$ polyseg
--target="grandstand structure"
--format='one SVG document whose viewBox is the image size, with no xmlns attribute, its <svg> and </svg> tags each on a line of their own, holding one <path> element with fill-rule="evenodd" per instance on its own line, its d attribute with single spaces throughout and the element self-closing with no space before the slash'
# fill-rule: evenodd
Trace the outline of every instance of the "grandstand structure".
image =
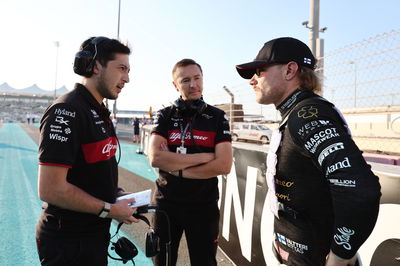
<svg viewBox="0 0 400 266">
<path fill-rule="evenodd" d="M 0 96 L 0 119 L 4 122 L 39 122 L 39 120 L 48 106 L 52 103 L 54 99 L 54 95 L 39 95 L 28 93 L 18 93 L 2 92 Z"/>
</svg>

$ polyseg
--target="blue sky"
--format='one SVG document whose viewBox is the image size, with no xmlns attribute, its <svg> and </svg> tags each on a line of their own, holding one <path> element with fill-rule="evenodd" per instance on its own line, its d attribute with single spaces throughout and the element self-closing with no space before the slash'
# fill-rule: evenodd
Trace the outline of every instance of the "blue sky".
<svg viewBox="0 0 400 266">
<path fill-rule="evenodd" d="M 154 110 L 174 100 L 178 95 L 171 83 L 171 69 L 175 62 L 186 57 L 195 59 L 202 65 L 204 72 L 204 93 L 206 101 L 230 101 L 221 87 L 248 90 L 249 97 L 253 97 L 253 93 L 246 81 L 238 77 L 234 65 L 253 60 L 264 42 L 276 37 L 291 36 L 308 43 L 308 31 L 301 23 L 309 19 L 309 0 L 282 0 L 276 1 L 262 0 L 204 0 L 200 1 L 182 0 L 121 0 L 120 39 L 124 42 L 129 42 L 132 49 L 131 62 L 131 82 L 126 85 L 118 100 L 118 109 L 147 110 L 151 104 Z M 0 72 L 0 84 L 6 82 L 15 88 L 24 88 L 36 83 L 40 87 L 47 90 L 54 90 L 55 84 L 72 89 L 74 83 L 81 79 L 72 72 L 72 65 L 74 56 L 83 40 L 89 37 L 101 35 L 109 37 L 117 37 L 118 7 L 118 0 L 0 0 L 0 31 L 1 35 L 0 48 L 1 57 Z M 328 27 L 327 31 L 319 36 L 325 40 L 325 53 L 375 36 L 387 32 L 400 29 L 400 22 L 398 15 L 400 4 L 399 0 L 364 1 L 360 0 L 320 0 L 320 27 Z M 56 55 L 56 47 L 54 41 L 60 41 L 57 82 L 55 77 Z"/>
</svg>

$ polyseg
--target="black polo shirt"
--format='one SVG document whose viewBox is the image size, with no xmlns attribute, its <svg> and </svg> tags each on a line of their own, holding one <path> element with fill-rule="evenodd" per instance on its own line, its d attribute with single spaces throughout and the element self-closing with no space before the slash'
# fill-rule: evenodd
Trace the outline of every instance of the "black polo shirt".
<svg viewBox="0 0 400 266">
<path fill-rule="evenodd" d="M 229 122 L 224 111 L 212 106 L 208 105 L 202 113 L 188 114 L 178 112 L 176 106 L 170 106 L 158 111 L 155 122 L 155 126 L 152 133 L 164 137 L 167 141 L 169 151 L 176 152 L 177 148 L 181 145 L 181 139 L 184 138 L 184 146 L 189 154 L 206 152 L 209 153 L 215 152 L 215 146 L 220 143 L 225 142 L 231 142 Z M 218 185 L 218 181 L 217 177 L 206 179 L 197 179 L 179 178 L 159 168 L 159 177 L 156 181 L 157 187 L 155 193 L 156 199 L 160 201 L 168 201 L 177 204 L 206 204 L 217 201 L 219 197 Z"/>
<path fill-rule="evenodd" d="M 118 145 L 114 129 L 108 111 L 103 104 L 99 104 L 89 91 L 82 84 L 76 84 L 74 90 L 58 98 L 46 111 L 41 121 L 40 129 L 39 164 L 60 166 L 68 168 L 67 181 L 83 190 L 94 197 L 111 203 L 115 202 L 116 192 L 118 181 L 118 170 L 115 155 Z M 62 234 L 72 234 L 76 233 L 83 234 L 101 230 L 108 231 L 111 219 L 103 219 L 92 214 L 76 212 L 60 208 L 48 203 L 38 227 L 45 232 L 52 232 Z"/>
</svg>

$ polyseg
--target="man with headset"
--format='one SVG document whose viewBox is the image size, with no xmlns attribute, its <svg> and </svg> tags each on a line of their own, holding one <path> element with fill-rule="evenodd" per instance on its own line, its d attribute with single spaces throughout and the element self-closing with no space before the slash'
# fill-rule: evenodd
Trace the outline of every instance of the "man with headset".
<svg viewBox="0 0 400 266">
<path fill-rule="evenodd" d="M 175 265 L 177 260 L 177 253 L 182 233 L 185 232 L 192 266 L 199 265 L 199 266 L 216 265 L 216 251 L 218 243 L 219 225 L 219 211 L 217 203 L 219 197 L 217 176 L 230 173 L 232 163 L 232 153 L 229 123 L 225 114 L 222 110 L 206 104 L 202 99 L 203 85 L 203 73 L 200 65 L 191 59 L 183 59 L 175 64 L 172 73 L 174 87 L 180 94 L 179 99 L 172 105 L 158 111 L 150 142 L 149 159 L 153 167 L 159 167 L 159 177 L 156 181 L 156 189 L 155 196 L 159 209 L 166 212 L 170 220 L 170 240 L 168 234 L 168 222 L 164 216 L 156 213 L 155 228 L 160 237 L 161 243 L 161 251 L 155 260 L 155 265 L 165 265 L 166 259 L 165 243 L 171 240 L 171 265 Z"/>
<path fill-rule="evenodd" d="M 43 212 L 37 224 L 36 236 L 39 258 L 42 265 L 107 265 L 107 251 L 110 239 L 109 228 L 112 219 L 129 224 L 139 221 L 132 216 L 135 210 L 129 206 L 135 200 L 123 200 L 116 202 L 116 197 L 123 194 L 123 189 L 118 188 L 118 168 L 115 156 L 118 145 L 117 139 L 110 117 L 110 113 L 103 103 L 103 99 L 116 99 L 126 83 L 129 82 L 129 59 L 130 49 L 117 40 L 104 37 L 92 37 L 83 42 L 80 51 L 75 55 L 74 72 L 83 77 L 81 83 L 76 84 L 74 90 L 58 98 L 46 111 L 41 121 L 40 132 L 38 184 L 39 196 L 44 202 Z"/>
<path fill-rule="evenodd" d="M 283 118 L 278 130 L 273 133 L 268 153 L 266 177 L 268 186 L 267 196 L 270 208 L 274 215 L 274 250 L 278 260 L 286 265 L 342 266 L 357 265 L 357 251 L 373 230 L 379 211 L 380 188 L 378 177 L 374 175 L 351 136 L 350 131 L 342 115 L 334 105 L 316 94 L 321 90 L 321 84 L 315 72 L 316 59 L 305 43 L 293 38 L 286 37 L 275 39 L 265 43 L 254 61 L 236 66 L 237 71 L 243 78 L 248 79 L 256 95 L 256 101 L 261 104 L 274 104 Z"/>
</svg>

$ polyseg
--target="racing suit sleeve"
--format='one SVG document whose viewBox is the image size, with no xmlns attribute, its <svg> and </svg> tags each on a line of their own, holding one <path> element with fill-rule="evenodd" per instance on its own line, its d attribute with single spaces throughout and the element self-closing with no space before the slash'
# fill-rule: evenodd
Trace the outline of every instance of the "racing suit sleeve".
<svg viewBox="0 0 400 266">
<path fill-rule="evenodd" d="M 317 101 L 314 105 L 309 103 L 305 105 L 296 107 L 290 115 L 288 122 L 289 131 L 295 142 L 309 154 L 314 163 L 321 171 L 321 178 L 325 179 L 330 188 L 334 215 L 334 231 L 331 241 L 331 250 L 338 256 L 345 259 L 352 258 L 371 233 L 375 225 L 379 210 L 380 188 L 378 177 L 374 175 L 351 136 L 346 123 L 335 107 L 328 102 Z"/>
<path fill-rule="evenodd" d="M 39 164 L 61 166 L 69 168 L 72 168 L 78 153 L 80 144 L 78 132 L 79 128 L 78 122 L 79 118 L 78 112 L 70 104 L 60 103 L 51 106 L 46 111 L 41 121 L 40 130 L 39 155 Z"/>
</svg>

